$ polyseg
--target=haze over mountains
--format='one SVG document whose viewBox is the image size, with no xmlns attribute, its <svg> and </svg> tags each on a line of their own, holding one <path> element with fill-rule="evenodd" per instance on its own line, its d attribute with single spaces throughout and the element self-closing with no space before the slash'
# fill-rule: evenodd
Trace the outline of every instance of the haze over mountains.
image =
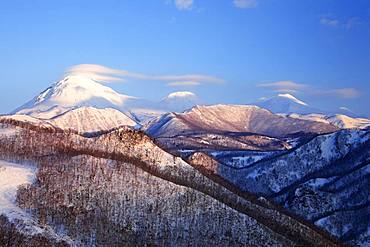
<svg viewBox="0 0 370 247">
<path fill-rule="evenodd" d="M 0 190 L 0 241 L 13 241 L 20 246 L 26 246 L 30 240 L 35 247 L 45 242 L 49 246 L 112 246 L 146 244 L 173 246 L 186 245 L 226 245 L 245 246 L 249 245 L 270 246 L 337 246 L 341 243 L 365 246 L 369 243 L 368 228 L 369 193 L 370 120 L 337 114 L 328 114 L 289 94 L 280 94 L 275 97 L 260 100 L 253 105 L 198 105 L 202 102 L 195 94 L 187 91 L 175 92 L 156 102 L 119 93 L 86 74 L 68 75 L 10 114 L 0 117 L 0 177 L 7 177 L 17 171 L 23 180 L 11 179 L 5 181 L 4 190 Z M 11 194 L 12 202 L 4 199 L 4 194 Z M 34 179 L 26 179 L 24 174 L 30 174 Z M 29 184 L 19 189 L 18 184 Z"/>
</svg>

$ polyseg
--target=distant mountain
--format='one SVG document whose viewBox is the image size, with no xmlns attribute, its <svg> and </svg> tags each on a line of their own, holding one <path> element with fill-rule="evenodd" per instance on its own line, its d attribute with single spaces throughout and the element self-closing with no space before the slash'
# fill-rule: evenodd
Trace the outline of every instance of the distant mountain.
<svg viewBox="0 0 370 247">
<path fill-rule="evenodd" d="M 169 112 L 182 112 L 191 108 L 200 103 L 199 99 L 194 93 L 186 91 L 178 92 L 170 93 L 168 96 L 161 100 L 159 104 L 161 109 L 167 110 Z"/>
<path fill-rule="evenodd" d="M 288 114 L 287 116 L 294 118 L 313 121 L 325 123 L 334 125 L 335 126 L 342 129 L 347 129 L 351 128 L 364 129 L 370 126 L 370 121 L 369 119 L 361 118 L 353 118 L 345 115 L 339 114 L 333 115 L 315 114 L 311 114 L 303 115 L 297 114 L 293 113 L 295 114 Z"/>
<path fill-rule="evenodd" d="M 196 105 L 200 102 L 199 98 L 194 93 L 186 91 L 180 91 L 171 93 L 158 102 L 154 102 L 142 99 L 138 99 L 130 102 L 127 108 L 129 113 L 133 119 L 142 124 L 146 124 L 155 118 L 159 117 L 169 112 L 182 112 L 191 108 Z"/>
<path fill-rule="evenodd" d="M 292 95 L 290 94 L 277 94 L 279 95 L 273 97 L 267 98 L 263 98 L 253 104 L 266 109 L 274 113 L 282 113 L 286 114 L 293 113 L 303 114 L 318 113 L 324 113 L 323 111 L 310 106 L 310 105 L 303 101 L 298 99 Z"/>
<path fill-rule="evenodd" d="M 183 113 L 170 113 L 163 116 L 145 128 L 148 134 L 155 137 L 170 137 L 185 133 L 204 132 L 211 133 L 234 132 L 246 132 L 276 137 L 280 137 L 298 132 L 313 133 L 325 133 L 337 130 L 337 128 L 329 124 L 292 118 L 283 116 L 279 116 L 257 106 L 239 105 L 214 105 L 210 106 L 197 106 Z"/>
</svg>

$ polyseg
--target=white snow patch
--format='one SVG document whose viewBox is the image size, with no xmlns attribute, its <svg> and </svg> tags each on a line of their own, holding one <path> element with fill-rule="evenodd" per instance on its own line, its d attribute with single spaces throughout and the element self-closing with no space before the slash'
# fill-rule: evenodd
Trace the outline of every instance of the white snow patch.
<svg viewBox="0 0 370 247">
<path fill-rule="evenodd" d="M 0 126 L 0 136 L 10 136 L 15 135 L 18 131 L 17 129 L 13 128 Z"/>
<path fill-rule="evenodd" d="M 304 102 L 298 99 L 297 98 L 290 94 L 278 94 L 278 98 L 279 97 L 287 98 L 293 101 L 298 104 L 302 105 L 307 106 L 307 103 Z"/>
<path fill-rule="evenodd" d="M 58 234 L 49 226 L 45 225 L 41 226 L 33 216 L 18 206 L 16 200 L 18 188 L 23 185 L 31 184 L 35 181 L 37 169 L 35 165 L 22 165 L 0 160 L 0 215 L 6 216 L 10 222 L 14 223 L 19 227 L 18 231 L 31 235 L 35 235 L 40 234 L 48 236 L 57 240 L 64 240 L 72 246 L 75 246 L 73 240 L 69 236 L 62 234 Z"/>
<path fill-rule="evenodd" d="M 23 185 L 32 184 L 35 179 L 36 175 L 36 167 L 29 165 L 21 165 L 4 161 L 0 161 L 0 214 L 7 216 L 10 221 L 13 222 L 16 220 L 19 220 L 25 223 L 30 228 L 24 230 L 29 231 L 33 233 L 40 233 L 43 231 L 39 228 L 35 227 L 35 223 L 30 214 L 29 214 L 19 207 L 17 206 L 16 199 L 17 191 L 19 186 Z"/>
</svg>

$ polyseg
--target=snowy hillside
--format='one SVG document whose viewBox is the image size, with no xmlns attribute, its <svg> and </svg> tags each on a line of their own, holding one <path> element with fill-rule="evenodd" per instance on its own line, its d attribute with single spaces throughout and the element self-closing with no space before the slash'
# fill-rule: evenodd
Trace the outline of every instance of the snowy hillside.
<svg viewBox="0 0 370 247">
<path fill-rule="evenodd" d="M 370 132 L 366 130 L 341 130 L 331 134 L 320 135 L 298 148 L 282 153 L 273 154 L 265 152 L 265 157 L 260 158 L 264 152 L 246 154 L 244 164 L 235 165 L 224 160 L 225 164 L 221 163 L 214 164 L 213 172 L 230 181 L 239 188 L 276 201 L 288 209 L 332 233 L 344 242 L 349 242 L 366 246 L 367 240 L 369 200 L 369 168 L 370 146 Z M 204 161 L 197 164 L 209 167 Z M 227 158 L 231 161 L 236 155 Z"/>
<path fill-rule="evenodd" d="M 318 229 L 285 213 L 267 201 L 258 199 L 248 194 L 239 194 L 227 189 L 216 177 L 206 176 L 200 171 L 183 160 L 168 153 L 159 147 L 144 133 L 130 129 L 123 128 L 94 137 L 88 138 L 73 133 L 57 131 L 53 129 L 42 129 L 27 123 L 18 126 L 18 122 L 8 124 L 22 129 L 18 135 L 0 138 L 0 156 L 26 161 L 35 161 L 39 166 L 35 183 L 18 191 L 16 205 L 29 211 L 34 219 L 57 232 L 71 238 L 74 243 L 60 246 L 119 246 L 121 242 L 129 245 L 144 245 L 149 242 L 159 246 L 176 246 L 179 240 L 187 246 L 216 244 L 242 246 L 250 245 L 269 246 L 295 246 L 299 243 L 308 246 L 335 246 L 337 241 Z M 22 243 L 31 236 L 20 235 L 22 225 L 17 222 L 10 224 L 0 216 L 0 234 Z M 42 234 L 32 238 L 35 246 L 39 246 L 46 236 Z M 45 246 L 59 246 L 49 244 Z"/>
<path fill-rule="evenodd" d="M 20 209 L 16 204 L 16 193 L 19 186 L 33 183 L 34 182 L 36 170 L 35 167 L 24 165 L 19 165 L 3 161 L 0 160 L 0 214 L 5 214 L 10 220 L 21 219 L 28 220 L 29 216 L 27 216 L 27 213 Z"/>
</svg>

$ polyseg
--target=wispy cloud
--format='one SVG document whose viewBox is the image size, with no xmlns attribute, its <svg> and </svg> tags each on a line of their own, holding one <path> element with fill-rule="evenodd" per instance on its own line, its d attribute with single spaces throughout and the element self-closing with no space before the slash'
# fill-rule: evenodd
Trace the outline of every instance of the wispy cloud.
<svg viewBox="0 0 370 247">
<path fill-rule="evenodd" d="M 338 97 L 347 99 L 356 98 L 359 96 L 360 96 L 360 92 L 354 88 L 339 88 L 341 89 L 336 89 L 330 90 L 329 89 L 328 94 L 331 94 Z"/>
<path fill-rule="evenodd" d="M 194 3 L 193 0 L 175 0 L 174 2 L 177 9 L 182 10 L 188 10 L 192 9 Z"/>
<path fill-rule="evenodd" d="M 327 17 L 323 17 L 321 18 L 320 19 L 320 24 L 330 27 L 337 28 L 348 29 L 346 30 L 352 29 L 355 25 L 359 23 L 359 22 L 358 18 L 354 17 L 344 20 L 340 20 L 335 18 Z"/>
<path fill-rule="evenodd" d="M 141 81 L 158 81 L 163 82 L 170 86 L 194 86 L 206 83 L 222 83 L 225 81 L 223 79 L 212 76 L 199 74 L 170 75 L 151 75 L 124 70 L 118 69 L 114 69 L 100 65 L 92 64 L 82 64 L 71 67 L 67 70 L 65 75 L 81 75 L 79 74 L 87 75 L 91 78 L 98 81 L 109 83 L 109 82 L 126 81 L 129 79 Z"/>
<path fill-rule="evenodd" d="M 318 96 L 327 97 L 333 97 L 346 99 L 350 99 L 359 97 L 360 93 L 357 89 L 353 88 L 343 88 L 329 89 L 313 87 L 306 84 L 297 83 L 292 81 L 276 81 L 278 82 L 266 83 L 262 83 L 257 85 L 257 87 L 261 87 L 275 92 L 290 93 L 301 93 Z"/>
<path fill-rule="evenodd" d="M 334 27 L 338 27 L 339 24 L 339 20 L 330 18 L 329 18 L 324 17 L 320 19 L 320 24 L 327 26 Z"/>
<path fill-rule="evenodd" d="M 244 9 L 257 7 L 258 3 L 257 0 L 233 0 L 233 3 L 235 7 Z"/>
<path fill-rule="evenodd" d="M 197 81 L 174 81 L 176 82 L 171 82 L 166 85 L 173 87 L 180 86 L 196 86 L 202 84 Z"/>
</svg>

